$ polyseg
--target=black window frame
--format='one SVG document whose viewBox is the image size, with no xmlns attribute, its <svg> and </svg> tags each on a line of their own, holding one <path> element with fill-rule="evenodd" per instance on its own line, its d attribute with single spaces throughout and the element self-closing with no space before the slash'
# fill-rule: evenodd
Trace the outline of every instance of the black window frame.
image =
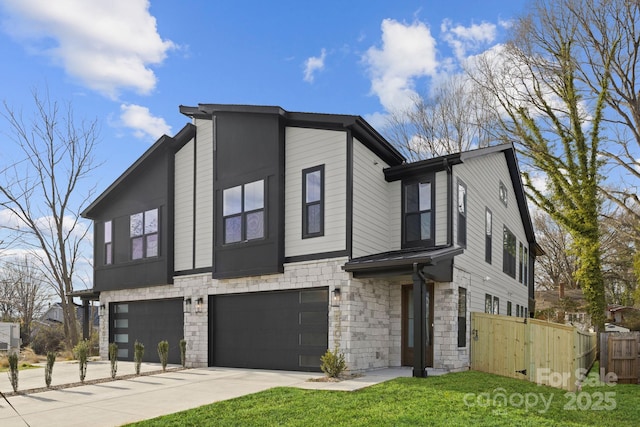
<svg viewBox="0 0 640 427">
<path fill-rule="evenodd" d="M 458 289 L 458 314 L 457 318 L 458 322 L 458 348 L 466 347 L 467 343 L 466 337 L 467 325 L 467 292 L 466 288 L 460 287 Z"/>
<path fill-rule="evenodd" d="M 103 259 L 104 265 L 113 265 L 113 220 L 108 220 L 103 222 L 104 255 Z M 107 230 L 108 227 L 109 233 Z"/>
<path fill-rule="evenodd" d="M 402 182 L 402 243 L 403 247 L 429 247 L 434 245 L 435 239 L 435 174 L 430 174 L 417 179 L 407 180 Z M 408 237 L 409 229 L 407 225 L 409 217 L 417 215 L 420 220 L 423 214 L 428 214 L 430 223 L 429 232 L 429 237 L 423 240 L 421 234 L 419 238 L 412 238 Z M 429 184 L 430 196 L 429 209 L 420 210 L 420 199 L 419 197 L 421 184 Z M 408 197 L 409 187 L 416 186 L 418 210 L 409 210 L 408 203 Z"/>
<path fill-rule="evenodd" d="M 503 205 L 506 207 L 508 206 L 508 193 L 506 185 L 501 181 L 499 183 L 499 193 L 498 191 L 499 198 Z"/>
<path fill-rule="evenodd" d="M 525 283 L 523 282 L 524 278 L 523 274 L 524 272 L 524 246 L 522 242 L 519 242 L 518 245 L 518 281 L 521 283 Z"/>
<path fill-rule="evenodd" d="M 324 236 L 325 226 L 324 228 L 325 218 L 325 166 L 324 164 L 302 170 L 302 238 L 304 239 Z M 316 201 L 307 202 L 307 175 L 320 171 L 320 199 Z M 320 209 L 319 218 L 320 220 L 319 231 L 315 232 L 309 232 L 309 207 L 318 205 Z"/>
<path fill-rule="evenodd" d="M 129 242 L 130 260 L 135 261 L 139 261 L 151 258 L 158 258 L 161 254 L 160 250 L 161 246 L 161 236 L 160 232 L 162 221 L 160 208 L 152 208 L 129 215 Z M 131 225 L 132 223 L 132 218 L 137 215 L 142 215 L 142 234 L 132 235 Z M 147 213 L 151 212 L 156 211 L 156 227 L 155 231 L 147 232 Z M 142 256 L 140 257 L 134 258 L 134 242 L 139 239 L 142 239 Z M 156 255 L 148 255 L 149 247 L 149 238 L 156 235 Z"/>
<path fill-rule="evenodd" d="M 493 234 L 492 224 L 493 214 L 491 210 L 487 207 L 485 211 L 485 262 L 492 264 L 492 232 Z"/>
<path fill-rule="evenodd" d="M 529 280 L 529 268 L 528 270 L 529 263 L 529 259 L 528 246 L 524 244 L 524 264 L 523 285 L 528 286 Z"/>
<path fill-rule="evenodd" d="M 494 313 L 493 312 L 493 299 L 491 294 L 485 294 L 485 313 L 490 314 Z"/>
<path fill-rule="evenodd" d="M 517 246 L 517 240 L 515 236 L 506 225 L 503 225 L 503 272 L 508 275 L 514 279 L 516 279 L 516 268 Z"/>
<path fill-rule="evenodd" d="M 457 243 L 462 247 L 467 247 L 467 227 L 468 205 L 468 189 L 466 184 L 460 179 L 457 179 L 457 186 L 456 196 L 457 204 L 457 216 L 458 220 L 457 231 Z M 461 190 L 463 194 L 461 199 Z"/>
<path fill-rule="evenodd" d="M 508 316 L 512 316 L 512 303 L 511 301 L 507 301 L 507 314 Z"/>
<path fill-rule="evenodd" d="M 500 302 L 499 297 L 495 296 L 493 296 L 492 314 L 499 315 L 500 313 L 500 308 L 499 310 Z"/>
<path fill-rule="evenodd" d="M 222 192 L 222 239 L 223 245 L 234 245 L 266 239 L 267 211 L 266 206 L 267 196 L 266 179 L 259 179 L 225 188 Z M 256 209 L 246 210 L 246 194 L 245 187 L 258 182 L 262 182 L 262 207 Z M 224 192 L 236 188 L 240 186 L 240 211 L 225 215 L 225 197 Z M 251 238 L 247 238 L 247 216 L 258 212 L 262 212 L 262 236 Z M 227 220 L 232 218 L 240 218 L 240 239 L 229 242 L 227 242 Z"/>
</svg>

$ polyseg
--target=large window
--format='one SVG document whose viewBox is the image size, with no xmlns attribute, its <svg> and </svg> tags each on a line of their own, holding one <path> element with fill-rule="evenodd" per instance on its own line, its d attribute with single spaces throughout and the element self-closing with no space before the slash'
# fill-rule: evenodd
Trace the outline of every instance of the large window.
<svg viewBox="0 0 640 427">
<path fill-rule="evenodd" d="M 324 235 L 324 165 L 303 170 L 302 174 L 303 180 L 303 211 L 302 224 L 303 228 L 302 235 L 303 238 L 310 238 Z"/>
<path fill-rule="evenodd" d="M 463 182 L 459 180 L 458 183 L 457 200 L 458 210 L 457 243 L 461 246 L 466 247 L 467 239 L 467 187 Z"/>
<path fill-rule="evenodd" d="M 107 265 L 112 264 L 113 260 L 112 236 L 112 221 L 106 221 L 104 224 L 104 264 Z"/>
<path fill-rule="evenodd" d="M 458 300 L 458 347 L 466 347 L 466 338 L 467 308 L 467 291 L 465 288 L 459 287 Z"/>
<path fill-rule="evenodd" d="M 405 200 L 405 220 L 404 224 L 405 228 L 405 242 L 419 242 L 432 240 L 432 187 L 431 182 L 419 182 L 405 185 L 405 190 L 404 194 Z"/>
<path fill-rule="evenodd" d="M 492 263 L 492 212 L 486 207 L 485 222 L 485 261 L 490 264 Z"/>
<path fill-rule="evenodd" d="M 507 274 L 515 279 L 516 277 L 516 239 L 513 233 L 505 226 L 503 228 L 503 271 Z"/>
<path fill-rule="evenodd" d="M 223 210 L 224 232 L 224 243 L 226 244 L 264 238 L 264 179 L 227 189 L 223 191 Z"/>
<path fill-rule="evenodd" d="M 131 259 L 140 259 L 159 256 L 159 248 L 158 244 L 159 240 L 159 221 L 158 209 L 154 209 L 143 212 L 134 214 L 130 216 Z"/>
</svg>

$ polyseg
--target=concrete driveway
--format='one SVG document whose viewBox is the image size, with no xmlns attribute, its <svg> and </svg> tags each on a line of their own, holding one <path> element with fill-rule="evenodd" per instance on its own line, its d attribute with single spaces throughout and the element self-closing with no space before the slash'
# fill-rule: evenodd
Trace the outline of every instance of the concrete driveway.
<svg viewBox="0 0 640 427">
<path fill-rule="evenodd" d="M 225 368 L 200 368 L 172 371 L 67 388 L 30 393 L 7 397 L 15 411 L 4 400 L 0 400 L 0 427 L 24 426 L 116 426 L 168 414 L 215 402 L 253 393 L 279 386 L 290 386 L 310 389 L 355 390 L 400 376 L 411 376 L 411 369 L 401 368 L 385 369 L 366 373 L 361 377 L 336 383 L 307 381 L 322 375 L 313 373 Z M 79 382 L 78 363 L 55 362 L 52 386 Z M 19 371 L 19 390 L 27 390 L 44 386 L 44 368 Z M 110 366 L 108 361 L 89 362 L 86 381 L 110 378 Z M 135 373 L 133 362 L 118 362 L 118 376 Z M 7 374 L 0 374 L 0 390 L 6 394 L 12 391 Z M 144 363 L 141 370 L 144 373 L 158 372 L 160 365 Z"/>
</svg>

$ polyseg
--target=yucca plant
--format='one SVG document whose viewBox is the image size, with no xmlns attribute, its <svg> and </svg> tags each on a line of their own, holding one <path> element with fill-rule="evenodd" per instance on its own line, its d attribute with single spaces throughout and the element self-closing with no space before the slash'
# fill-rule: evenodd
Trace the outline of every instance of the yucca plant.
<svg viewBox="0 0 640 427">
<path fill-rule="evenodd" d="M 19 357 L 17 352 L 9 353 L 8 359 L 9 365 L 9 369 L 8 373 L 10 381 L 12 387 L 14 392 L 17 392 L 18 388 L 18 372 L 19 374 L 18 365 L 18 361 Z"/>
<path fill-rule="evenodd" d="M 53 367 L 57 356 L 56 352 L 49 351 L 46 355 L 45 378 L 45 383 L 47 388 L 49 388 L 51 384 Z"/>
<path fill-rule="evenodd" d="M 144 345 L 136 340 L 134 346 L 134 363 L 136 376 L 140 374 L 140 369 L 142 361 L 144 354 Z"/>
<path fill-rule="evenodd" d="M 74 347 L 73 352 L 79 364 L 79 371 L 80 381 L 83 383 L 85 379 L 86 375 L 88 359 L 90 348 L 88 340 L 82 340 Z"/>
<path fill-rule="evenodd" d="M 117 343 L 114 342 L 109 344 L 109 356 L 111 371 L 111 375 L 112 379 L 116 379 L 117 369 L 117 363 L 118 347 Z"/>
<path fill-rule="evenodd" d="M 182 367 L 185 368 L 186 366 L 186 353 L 187 343 L 185 339 L 180 339 L 179 343 L 181 362 Z"/>
<path fill-rule="evenodd" d="M 166 371 L 166 368 L 168 361 L 169 344 L 168 341 L 164 340 L 158 343 L 157 349 L 161 364 L 163 372 Z"/>
</svg>

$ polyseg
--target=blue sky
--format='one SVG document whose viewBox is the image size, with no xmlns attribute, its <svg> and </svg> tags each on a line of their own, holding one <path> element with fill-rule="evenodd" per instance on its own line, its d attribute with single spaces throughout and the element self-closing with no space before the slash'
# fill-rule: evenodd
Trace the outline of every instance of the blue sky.
<svg viewBox="0 0 640 427">
<path fill-rule="evenodd" d="M 0 98 L 15 110 L 33 111 L 31 90 L 49 91 L 51 99 L 72 102 L 77 117 L 101 122 L 101 141 L 95 156 L 102 165 L 91 178 L 100 193 L 164 133 L 175 135 L 189 119 L 179 113 L 178 106 L 211 103 L 278 105 L 286 110 L 361 115 L 377 128 L 382 125 L 387 111 L 406 102 L 413 93 L 427 94 L 432 83 L 448 74 L 458 72 L 460 62 L 503 41 L 510 20 L 524 10 L 525 0 L 444 1 L 438 0 L 362 1 L 213 1 L 209 0 L 163 1 L 127 0 L 96 1 L 76 0 L 0 0 L 0 47 L 3 59 L 0 65 L 3 87 Z M 9 129 L 0 120 L 0 152 L 5 162 L 15 154 L 4 135 Z"/>
</svg>

